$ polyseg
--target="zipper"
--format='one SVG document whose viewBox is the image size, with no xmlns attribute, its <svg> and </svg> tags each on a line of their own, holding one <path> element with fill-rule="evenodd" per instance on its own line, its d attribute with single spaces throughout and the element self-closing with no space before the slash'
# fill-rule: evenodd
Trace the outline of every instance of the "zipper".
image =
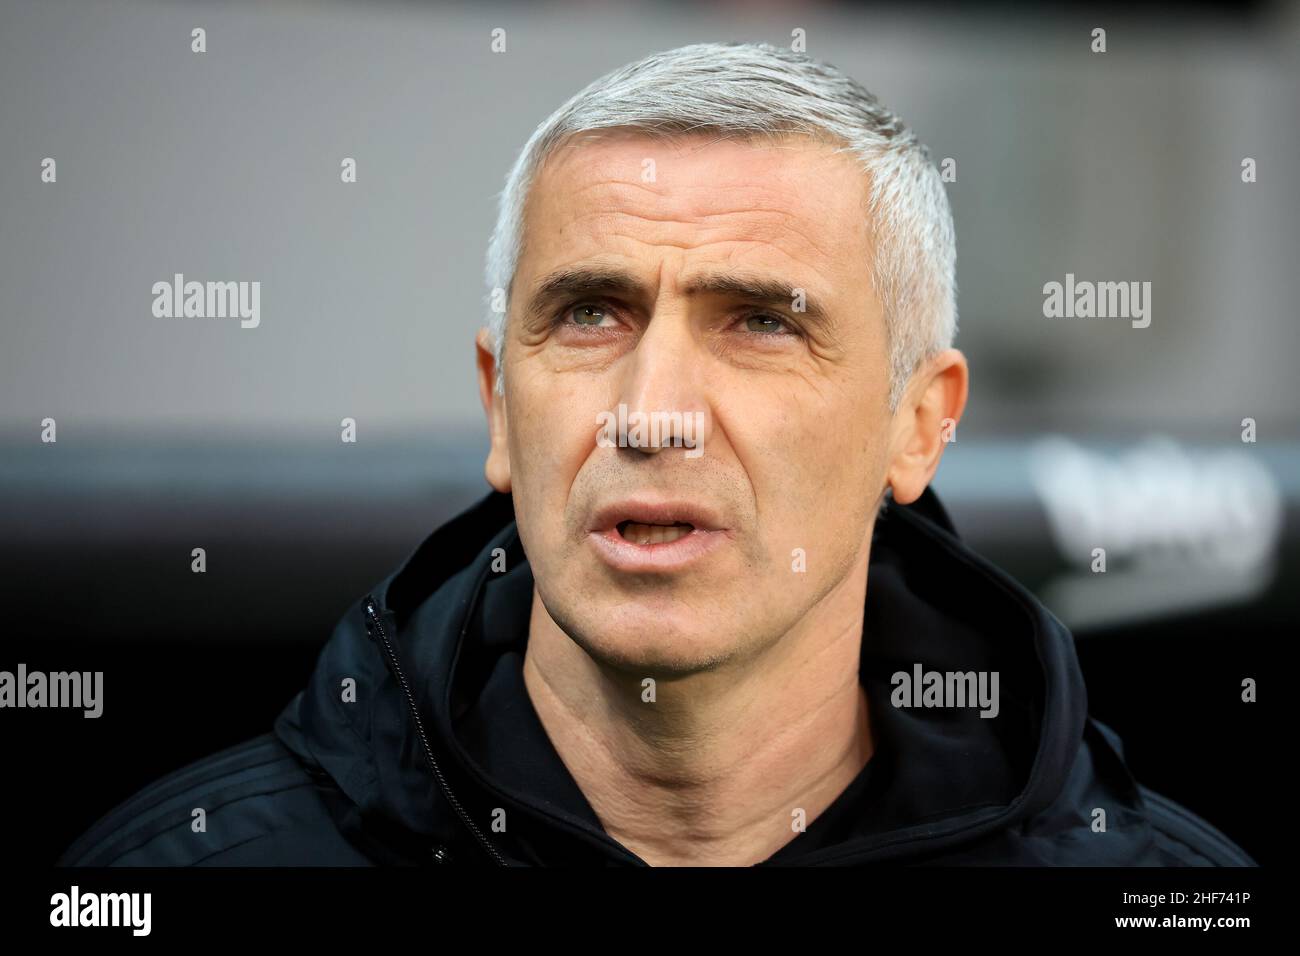
<svg viewBox="0 0 1300 956">
<path fill-rule="evenodd" d="M 394 648 L 372 595 L 366 595 L 363 604 L 368 638 L 381 644 L 390 669 L 401 688 L 421 741 L 428 764 L 445 798 L 453 808 L 463 825 L 468 828 L 487 854 L 500 866 L 508 866 L 507 862 L 468 815 L 452 791 L 433 754 L 414 696 L 402 670 Z"/>
</svg>

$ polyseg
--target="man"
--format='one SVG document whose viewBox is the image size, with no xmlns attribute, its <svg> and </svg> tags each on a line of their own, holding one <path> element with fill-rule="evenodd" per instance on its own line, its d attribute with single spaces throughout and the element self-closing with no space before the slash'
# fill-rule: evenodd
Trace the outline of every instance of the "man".
<svg viewBox="0 0 1300 956">
<path fill-rule="evenodd" d="M 338 624 L 311 680 L 264 736 L 180 771 L 118 808 L 70 849 L 63 862 L 86 864 L 832 865 L 877 863 L 1250 865 L 1250 858 L 1211 826 L 1131 779 L 1116 735 L 1090 718 L 1070 635 L 1028 592 L 962 545 L 929 485 L 967 400 L 968 364 L 951 345 L 955 330 L 954 236 L 944 188 L 917 138 L 855 82 L 827 65 L 764 45 L 701 44 L 649 57 L 608 75 L 574 97 L 535 131 L 509 176 L 487 262 L 491 323 L 478 337 L 478 378 L 492 438 L 485 473 L 494 493 L 438 531 Z"/>
</svg>

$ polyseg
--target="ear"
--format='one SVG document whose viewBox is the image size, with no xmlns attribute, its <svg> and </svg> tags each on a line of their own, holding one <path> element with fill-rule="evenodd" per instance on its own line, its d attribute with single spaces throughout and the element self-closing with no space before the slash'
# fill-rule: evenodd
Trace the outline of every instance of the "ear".
<svg viewBox="0 0 1300 956">
<path fill-rule="evenodd" d="M 511 487 L 506 408 L 504 396 L 496 391 L 496 363 L 490 330 L 482 328 L 476 337 L 477 367 L 480 398 L 487 416 L 490 440 L 490 447 L 485 466 L 485 478 L 495 490 L 502 493 L 510 493 Z"/>
<path fill-rule="evenodd" d="M 946 445 L 956 439 L 956 426 L 964 410 L 968 394 L 969 374 L 965 357 L 957 349 L 946 349 L 926 362 L 913 374 L 891 424 L 891 456 L 887 466 L 886 478 L 893 491 L 893 499 L 901 504 L 909 504 L 919 498 L 934 476 Z"/>
</svg>

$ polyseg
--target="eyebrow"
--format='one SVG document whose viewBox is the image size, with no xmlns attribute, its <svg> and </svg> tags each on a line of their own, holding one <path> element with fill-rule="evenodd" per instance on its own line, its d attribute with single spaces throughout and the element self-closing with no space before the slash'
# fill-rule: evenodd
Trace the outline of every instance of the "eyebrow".
<svg viewBox="0 0 1300 956">
<path fill-rule="evenodd" d="M 762 305 L 777 306 L 792 309 L 796 289 L 803 291 L 803 310 L 799 313 L 809 319 L 821 322 L 827 321 L 828 313 L 806 289 L 791 283 L 759 275 L 746 273 L 714 273 L 695 277 L 687 281 L 684 290 L 686 295 L 708 294 L 731 297 Z"/>
<path fill-rule="evenodd" d="M 555 302 L 586 297 L 614 296 L 648 298 L 648 288 L 633 276 L 623 270 L 594 267 L 559 269 L 539 282 L 528 303 L 527 313 L 530 318 L 540 318 Z M 796 285 L 758 274 L 729 272 L 699 275 L 687 280 L 683 290 L 687 296 L 710 295 L 728 296 L 755 304 L 791 308 Z M 804 308 L 800 314 L 814 321 L 825 322 L 829 319 L 826 310 L 804 289 Z"/>
<path fill-rule="evenodd" d="M 612 268 L 561 268 L 540 281 L 532 294 L 527 307 L 527 316 L 532 319 L 540 318 L 552 304 L 564 300 L 602 296 L 644 297 L 648 290 L 645 286 L 628 273 Z"/>
</svg>

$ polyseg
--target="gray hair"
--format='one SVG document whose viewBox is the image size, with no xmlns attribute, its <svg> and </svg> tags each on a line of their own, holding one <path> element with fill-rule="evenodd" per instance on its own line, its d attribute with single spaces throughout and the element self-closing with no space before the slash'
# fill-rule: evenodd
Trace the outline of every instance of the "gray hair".
<svg viewBox="0 0 1300 956">
<path fill-rule="evenodd" d="M 951 344 L 956 331 L 955 237 L 946 191 L 925 147 L 900 119 L 853 79 L 833 67 L 798 53 L 766 44 L 702 43 L 654 54 L 604 75 L 567 101 L 534 131 L 507 177 L 487 255 L 486 272 L 489 299 L 510 292 L 523 241 L 523 212 L 528 189 L 547 158 L 566 140 L 579 133 L 608 128 L 631 128 L 659 138 L 702 131 L 752 138 L 806 135 L 855 153 L 871 179 L 869 209 L 875 252 L 871 266 L 873 286 L 883 306 L 889 342 L 890 409 L 896 409 L 908 380 L 921 362 Z M 506 311 L 489 307 L 489 325 L 496 357 L 497 389 L 501 392 Z"/>
</svg>

